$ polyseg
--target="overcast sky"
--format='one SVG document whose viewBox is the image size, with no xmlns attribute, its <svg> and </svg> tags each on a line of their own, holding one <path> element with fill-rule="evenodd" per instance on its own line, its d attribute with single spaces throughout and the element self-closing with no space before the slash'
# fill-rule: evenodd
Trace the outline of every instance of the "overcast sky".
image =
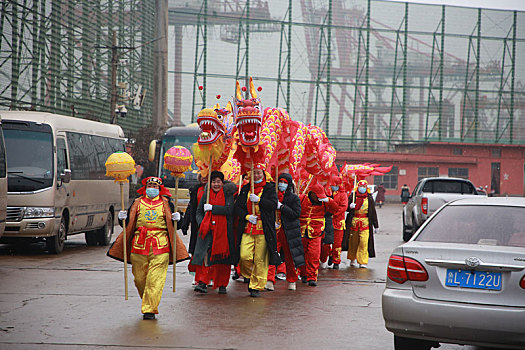
<svg viewBox="0 0 525 350">
<path fill-rule="evenodd" d="M 431 4 L 463 6 L 468 7 L 477 7 L 495 9 L 517 10 L 521 11 L 525 11 L 525 0 L 406 0 L 402 2 L 409 2 Z M 398 1 L 396 0 L 387 0 L 390 1 Z"/>
</svg>

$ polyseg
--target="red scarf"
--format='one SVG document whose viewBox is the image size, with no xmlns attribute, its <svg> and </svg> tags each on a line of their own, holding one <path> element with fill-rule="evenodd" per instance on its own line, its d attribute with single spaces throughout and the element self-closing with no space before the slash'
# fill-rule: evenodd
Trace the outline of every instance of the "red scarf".
<svg viewBox="0 0 525 350">
<path fill-rule="evenodd" d="M 281 201 L 281 204 L 284 198 L 284 193 L 286 192 L 282 191 L 278 191 L 278 199 L 280 203 Z"/>
<path fill-rule="evenodd" d="M 260 183 L 254 183 L 255 192 L 258 193 L 259 191 L 257 190 L 265 186 L 266 184 L 266 180 L 264 176 L 263 179 Z"/>
<path fill-rule="evenodd" d="M 365 198 L 367 198 L 367 193 L 362 194 L 358 192 L 357 191 L 356 200 L 356 205 L 355 210 L 359 210 L 361 207 Z"/>
<path fill-rule="evenodd" d="M 211 211 L 207 211 L 200 226 L 200 237 L 203 238 L 211 231 L 213 235 L 213 245 L 212 245 L 210 261 L 222 260 L 229 256 L 229 246 L 227 232 L 228 229 L 227 224 L 227 217 L 223 215 L 213 215 Z M 210 191 L 210 197 L 209 204 L 224 206 L 225 204 L 225 199 L 224 190 L 222 189 L 218 192 Z M 211 224 L 215 221 L 215 225 Z"/>
</svg>

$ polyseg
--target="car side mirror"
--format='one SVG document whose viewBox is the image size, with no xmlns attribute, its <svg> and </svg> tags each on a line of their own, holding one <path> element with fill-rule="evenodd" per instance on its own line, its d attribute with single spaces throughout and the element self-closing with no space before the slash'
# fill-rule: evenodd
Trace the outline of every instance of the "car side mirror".
<svg viewBox="0 0 525 350">
<path fill-rule="evenodd" d="M 60 174 L 60 178 L 63 184 L 64 183 L 69 183 L 71 180 L 71 170 L 69 169 L 64 169 L 64 173 L 62 173 Z"/>
</svg>

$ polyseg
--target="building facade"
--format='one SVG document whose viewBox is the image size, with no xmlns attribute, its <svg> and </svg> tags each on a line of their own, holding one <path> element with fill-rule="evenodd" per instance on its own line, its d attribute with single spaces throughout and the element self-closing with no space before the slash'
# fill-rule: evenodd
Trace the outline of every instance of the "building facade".
<svg viewBox="0 0 525 350">
<path fill-rule="evenodd" d="M 337 152 L 337 165 L 348 164 L 374 163 L 383 166 L 393 165 L 392 171 L 384 176 L 377 176 L 368 179 L 369 183 L 383 183 L 387 189 L 386 195 L 389 200 L 399 199 L 401 186 L 406 183 L 412 190 L 420 179 L 434 176 L 457 177 L 466 178 L 473 182 L 476 187 L 484 187 L 488 193 L 498 196 L 525 196 L 525 145 L 484 144 L 462 143 L 428 142 L 429 143 L 405 144 L 397 144 L 393 153 L 360 152 Z"/>
</svg>

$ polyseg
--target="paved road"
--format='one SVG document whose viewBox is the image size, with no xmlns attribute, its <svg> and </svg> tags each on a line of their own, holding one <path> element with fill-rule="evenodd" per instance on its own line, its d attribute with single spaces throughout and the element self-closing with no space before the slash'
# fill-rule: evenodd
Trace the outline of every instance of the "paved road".
<svg viewBox="0 0 525 350">
<path fill-rule="evenodd" d="M 227 295 L 219 295 L 212 291 L 206 295 L 196 294 L 192 287 L 193 276 L 187 272 L 187 262 L 177 265 L 177 291 L 172 293 L 172 270 L 170 266 L 157 321 L 143 321 L 140 312 L 140 301 L 132 281 L 131 269 L 129 269 L 129 299 L 125 302 L 122 263 L 105 257 L 106 247 L 86 247 L 83 235 L 70 237 L 64 252 L 58 256 L 45 253 L 41 243 L 22 248 L 10 245 L 0 245 L 0 349 L 97 349 L 101 348 L 122 349 L 162 348 L 177 349 L 262 349 L 272 348 L 303 349 L 358 349 L 376 350 L 393 349 L 393 336 L 385 329 L 381 313 L 381 297 L 386 276 L 386 264 L 391 250 L 401 242 L 401 205 L 388 204 L 379 209 L 380 229 L 376 237 L 376 250 L 378 258 L 370 260 L 369 269 L 346 267 L 338 271 L 330 269 L 320 271 L 319 286 L 315 288 L 299 283 L 296 292 L 286 290 L 286 282 L 277 282 L 275 292 L 264 292 L 262 298 L 249 298 L 245 283 L 232 281 L 229 286 Z M 446 344 L 440 349 L 476 349 Z M 188 237 L 183 235 L 183 240 L 187 245 Z"/>
</svg>

